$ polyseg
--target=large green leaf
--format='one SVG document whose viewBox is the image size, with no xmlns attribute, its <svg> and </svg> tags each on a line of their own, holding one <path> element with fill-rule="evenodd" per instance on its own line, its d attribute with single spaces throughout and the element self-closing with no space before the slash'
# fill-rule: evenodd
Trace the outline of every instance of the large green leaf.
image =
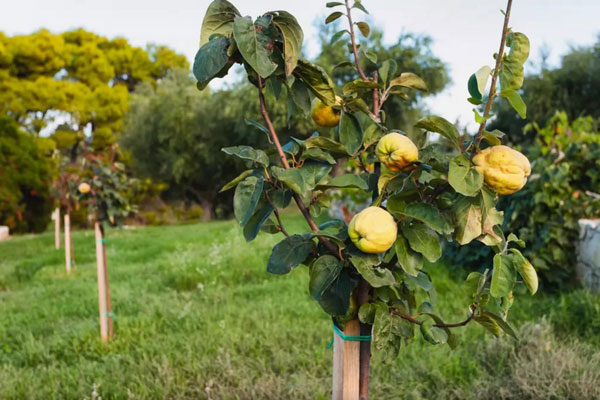
<svg viewBox="0 0 600 400">
<path fill-rule="evenodd" d="M 527 108 L 525 103 L 517 91 L 508 89 L 510 90 L 502 90 L 499 94 L 507 99 L 515 111 L 519 114 L 522 119 L 526 119 L 526 114 Z"/>
<path fill-rule="evenodd" d="M 275 208 L 269 204 L 265 204 L 260 208 L 253 214 L 245 225 L 243 229 L 243 233 L 246 241 L 249 242 L 255 239 L 264 223 L 265 223 Z"/>
<path fill-rule="evenodd" d="M 332 165 L 336 164 L 335 159 L 328 153 L 319 148 L 310 148 L 303 152 L 300 158 L 300 161 L 303 161 L 307 159 L 311 159 L 316 160 L 325 161 Z"/>
<path fill-rule="evenodd" d="M 396 281 L 390 269 L 375 267 L 381 263 L 377 255 L 369 254 L 359 254 L 357 255 L 352 255 L 350 259 L 351 262 L 362 277 L 373 287 L 380 287 L 393 285 Z"/>
<path fill-rule="evenodd" d="M 469 243 L 478 237 L 482 234 L 482 211 L 479 199 L 477 198 L 461 197 L 455 204 L 453 208 L 455 219 L 456 228 L 455 233 L 455 237 L 459 244 L 464 245 Z"/>
<path fill-rule="evenodd" d="M 433 326 L 435 321 L 430 320 L 426 320 L 420 327 L 421 334 L 425 340 L 432 344 L 443 344 L 447 342 L 448 338 L 448 332 L 444 329 Z"/>
<path fill-rule="evenodd" d="M 347 154 L 344 145 L 332 139 L 326 137 L 320 136 L 316 136 L 310 138 L 306 140 L 305 144 L 307 149 L 316 148 L 320 148 L 329 152 L 335 156 L 346 156 Z"/>
<path fill-rule="evenodd" d="M 505 321 L 499 316 L 490 312 L 485 311 L 481 313 L 480 318 L 488 318 L 492 320 L 506 333 L 511 336 L 515 339 L 519 339 L 518 338 L 513 328 Z"/>
<path fill-rule="evenodd" d="M 411 248 L 416 251 L 422 254 L 425 258 L 431 262 L 436 262 L 441 256 L 442 252 L 438 237 L 437 235 L 423 224 L 419 223 L 412 224 L 402 224 L 402 232 L 408 241 Z"/>
<path fill-rule="evenodd" d="M 293 71 L 293 75 L 302 80 L 314 94 L 317 97 L 327 105 L 335 105 L 336 100 L 333 82 L 324 69 L 317 65 L 303 60 L 299 60 L 297 66 Z"/>
<path fill-rule="evenodd" d="M 203 46 L 208 43 L 211 36 L 215 34 L 220 34 L 228 37 L 233 32 L 233 22 L 236 16 L 240 16 L 240 14 L 233 4 L 226 0 L 214 0 L 209 6 L 203 20 L 201 29 L 200 46 Z"/>
<path fill-rule="evenodd" d="M 439 234 L 448 234 L 453 232 L 453 228 L 450 222 L 440 214 L 439 210 L 433 205 L 425 203 L 410 203 L 400 213 L 404 215 L 418 220 L 424 223 Z"/>
<path fill-rule="evenodd" d="M 273 17 L 273 23 L 280 31 L 283 37 L 284 43 L 284 50 L 285 72 L 287 76 L 291 75 L 297 64 L 301 51 L 303 40 L 303 32 L 295 17 L 286 11 L 276 11 L 272 13 Z"/>
<path fill-rule="evenodd" d="M 527 258 L 526 259 L 518 249 L 512 248 L 509 250 L 512 254 L 512 258 L 514 266 L 515 265 L 525 284 L 532 295 L 536 293 L 538 288 L 538 279 L 537 274 L 534 268 Z"/>
<path fill-rule="evenodd" d="M 400 75 L 400 76 L 395 78 L 390 81 L 390 87 L 398 86 L 416 89 L 424 91 L 428 90 L 427 86 L 423 80 L 414 73 L 406 72 Z"/>
<path fill-rule="evenodd" d="M 250 176 L 239 183 L 236 188 L 233 201 L 234 209 L 234 215 L 241 225 L 245 225 L 248 221 L 254 212 L 262 193 L 264 179 L 262 177 Z"/>
<path fill-rule="evenodd" d="M 363 133 L 361 125 L 353 115 L 342 111 L 339 126 L 339 135 L 340 141 L 344 146 L 348 154 L 351 155 L 358 151 L 362 145 Z"/>
<path fill-rule="evenodd" d="M 448 181 L 455 191 L 465 196 L 474 197 L 480 192 L 483 185 L 483 175 L 476 170 L 469 159 L 464 155 L 462 154 L 451 160 L 449 167 Z"/>
<path fill-rule="evenodd" d="M 298 170 L 302 176 L 308 190 L 313 190 L 317 184 L 324 180 L 324 178 L 328 175 L 332 168 L 332 165 L 328 163 L 314 160 L 307 160 Z"/>
<path fill-rule="evenodd" d="M 285 239 L 274 246 L 267 265 L 267 272 L 274 274 L 287 274 L 294 268 L 303 263 L 313 250 L 313 243 L 310 236 L 308 237 L 296 234 L 285 238 Z"/>
<path fill-rule="evenodd" d="M 267 155 L 264 151 L 247 146 L 234 146 L 230 147 L 222 148 L 222 151 L 229 155 L 234 155 L 240 158 L 250 160 L 258 163 L 265 167 L 269 166 L 269 159 Z"/>
<path fill-rule="evenodd" d="M 488 65 L 482 67 L 469 78 L 468 85 L 468 91 L 472 97 L 478 100 L 482 100 L 482 99 L 488 79 L 492 70 Z"/>
<path fill-rule="evenodd" d="M 293 191 L 297 194 L 304 198 L 308 194 L 309 188 L 303 176 L 299 170 L 295 168 L 288 169 L 276 168 L 274 166 L 271 170 L 274 174 L 276 178 Z"/>
<path fill-rule="evenodd" d="M 423 118 L 415 125 L 415 127 L 424 129 L 428 131 L 435 132 L 446 138 L 459 150 L 461 150 L 460 134 L 455 126 L 445 119 L 441 117 L 435 116 Z"/>
<path fill-rule="evenodd" d="M 340 316 L 347 313 L 350 303 L 350 298 L 352 291 L 356 286 L 357 282 L 351 278 L 343 268 L 338 277 L 321 295 L 319 303 L 323 310 L 330 315 L 335 316 Z"/>
<path fill-rule="evenodd" d="M 527 37 L 523 34 L 519 32 L 511 32 L 507 37 L 506 45 L 511 47 L 509 54 L 505 55 L 501 66 L 500 77 L 500 84 L 502 91 L 513 90 L 517 90 L 521 88 L 524 80 L 524 74 L 523 65 L 528 58 L 530 45 Z"/>
<path fill-rule="evenodd" d="M 401 347 L 403 338 L 408 339 L 412 338 L 414 334 L 414 328 L 411 323 L 397 316 L 392 315 L 389 311 L 387 305 L 381 303 L 377 303 L 375 317 L 373 325 L 373 347 L 389 359 L 395 359 Z"/>
<path fill-rule="evenodd" d="M 323 292 L 336 280 L 343 267 L 343 263 L 337 258 L 331 255 L 323 255 L 316 260 L 310 267 L 310 274 L 309 291 L 315 300 L 319 301 Z"/>
<path fill-rule="evenodd" d="M 496 323 L 495 319 L 486 314 L 484 314 L 480 316 L 475 316 L 473 319 L 487 330 L 493 334 L 494 336 L 499 337 L 501 332 L 501 330 L 500 326 Z"/>
<path fill-rule="evenodd" d="M 226 191 L 236 186 L 237 186 L 237 184 L 243 180 L 255 170 L 252 169 L 248 169 L 243 172 L 231 181 L 229 182 L 220 189 L 219 193 Z"/>
<path fill-rule="evenodd" d="M 490 289 L 490 294 L 494 297 L 499 298 L 507 296 L 513 288 L 516 280 L 515 270 L 510 257 L 506 255 L 496 254 L 493 260 L 493 272 Z"/>
<path fill-rule="evenodd" d="M 206 87 L 211 80 L 216 77 L 220 77 L 224 76 L 232 64 L 229 60 L 227 50 L 230 44 L 230 40 L 225 37 L 219 37 L 210 41 L 201 47 L 196 54 L 193 67 L 193 73 L 198 82 L 198 88 L 202 89 Z"/>
<path fill-rule="evenodd" d="M 356 188 L 364 190 L 368 190 L 368 184 L 364 179 L 359 176 L 352 174 L 343 174 L 324 181 L 320 183 L 317 187 L 317 189 L 338 188 Z"/>
<path fill-rule="evenodd" d="M 410 276 L 417 277 L 419 273 L 423 266 L 423 256 L 410 248 L 408 243 L 406 239 L 402 235 L 398 235 L 395 244 L 395 252 L 399 263 L 403 270 Z"/>
<path fill-rule="evenodd" d="M 271 40 L 262 30 L 257 28 L 250 17 L 236 17 L 233 24 L 233 31 L 235 40 L 239 50 L 244 59 L 261 77 L 266 78 L 270 76 L 277 68 L 277 64 L 271 60 L 271 56 L 272 50 L 268 49 L 269 44 Z"/>
</svg>

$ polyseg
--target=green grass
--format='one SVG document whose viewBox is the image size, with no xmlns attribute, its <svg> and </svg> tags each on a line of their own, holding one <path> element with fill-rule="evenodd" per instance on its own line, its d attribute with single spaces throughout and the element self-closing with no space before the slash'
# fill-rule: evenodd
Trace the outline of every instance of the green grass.
<svg viewBox="0 0 600 400">
<path fill-rule="evenodd" d="M 192 225 L 108 231 L 107 255 L 115 320 L 115 341 L 103 345 L 99 336 L 94 240 L 91 230 L 74 233 L 74 246 L 77 269 L 67 277 L 64 268 L 64 250 L 54 250 L 52 234 L 18 237 L 0 244 L 0 399 L 91 399 L 94 391 L 105 399 L 117 398 L 264 399 L 328 399 L 331 385 L 331 352 L 326 347 L 331 338 L 331 321 L 308 295 L 306 270 L 301 268 L 286 276 L 271 276 L 264 269 L 271 248 L 281 237 L 261 234 L 255 242 L 246 244 L 237 225 L 231 221 Z M 371 393 L 373 399 L 473 398 L 594 398 L 598 393 L 600 371 L 600 359 L 591 357 L 600 345 L 600 297 L 577 291 L 555 297 L 519 295 L 511 312 L 511 321 L 526 336 L 518 344 L 508 338 L 496 339 L 484 333 L 480 326 L 472 325 L 458 331 L 461 344 L 454 352 L 446 346 L 432 346 L 418 339 L 404 348 L 396 361 L 386 364 L 376 355 L 372 367 Z M 439 312 L 452 321 L 463 319 L 467 304 L 459 293 L 461 281 L 443 266 L 429 266 L 438 292 Z M 523 381 L 524 371 L 533 371 L 543 359 L 545 365 L 568 361 L 569 375 L 549 367 L 539 368 L 555 386 L 529 379 Z M 302 220 L 293 216 L 287 218 L 292 231 L 301 229 Z"/>
</svg>

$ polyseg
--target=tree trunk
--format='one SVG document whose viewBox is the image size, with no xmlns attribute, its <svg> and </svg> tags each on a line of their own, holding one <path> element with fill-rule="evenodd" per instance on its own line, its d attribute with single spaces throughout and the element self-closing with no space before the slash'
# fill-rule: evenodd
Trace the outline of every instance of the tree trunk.
<svg viewBox="0 0 600 400">
<path fill-rule="evenodd" d="M 201 206 L 203 211 L 203 215 L 202 220 L 204 221 L 208 221 L 212 220 L 213 216 L 213 209 L 214 205 L 213 201 L 204 199 L 206 200 L 201 200 Z"/>
</svg>

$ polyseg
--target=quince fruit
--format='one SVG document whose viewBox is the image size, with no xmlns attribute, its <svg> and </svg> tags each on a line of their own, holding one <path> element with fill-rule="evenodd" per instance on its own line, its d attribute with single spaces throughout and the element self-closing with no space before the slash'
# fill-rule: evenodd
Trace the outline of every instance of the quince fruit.
<svg viewBox="0 0 600 400">
<path fill-rule="evenodd" d="M 340 120 L 341 114 L 341 110 L 337 110 L 332 107 L 325 104 L 320 100 L 317 101 L 312 111 L 312 117 L 316 124 L 322 127 L 336 127 Z M 336 96 L 336 105 L 342 105 L 342 99 L 338 96 Z"/>
<path fill-rule="evenodd" d="M 348 233 L 350 238 L 358 249 L 366 253 L 371 253 L 375 254 L 384 252 L 391 248 L 395 242 L 397 237 L 397 225 L 392 215 L 385 210 L 379 207 L 372 206 L 365 209 L 353 217 L 348 228 Z"/>
<path fill-rule="evenodd" d="M 498 145 L 487 148 L 473 157 L 473 161 L 478 172 L 482 174 L 486 183 L 497 193 L 501 195 L 512 194 L 520 190 L 527 183 L 527 178 L 531 172 L 531 168 L 529 160 L 521 153 L 505 145 Z"/>
<path fill-rule="evenodd" d="M 81 182 L 78 187 L 78 191 L 82 194 L 86 194 L 90 192 L 90 188 L 91 189 L 89 184 L 85 182 Z"/>
<path fill-rule="evenodd" d="M 379 140 L 376 149 L 376 153 L 379 160 L 392 172 L 408 171 L 416 167 L 413 162 L 418 161 L 418 150 L 415 144 L 407 136 L 395 132 L 393 132 L 386 135 Z"/>
</svg>

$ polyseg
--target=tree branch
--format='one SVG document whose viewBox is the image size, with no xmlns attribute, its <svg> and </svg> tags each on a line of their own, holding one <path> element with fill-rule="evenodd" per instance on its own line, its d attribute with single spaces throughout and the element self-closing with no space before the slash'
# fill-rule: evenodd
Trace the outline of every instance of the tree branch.
<svg viewBox="0 0 600 400">
<path fill-rule="evenodd" d="M 510 16 L 510 12 L 512 4 L 512 0 L 508 0 L 505 16 L 501 40 L 499 50 L 497 55 L 495 67 L 493 73 L 488 99 L 483 115 L 483 121 L 480 125 L 476 137 L 474 141 L 474 145 L 471 151 L 471 159 L 474 155 L 476 150 L 481 142 L 486 123 L 486 117 L 489 115 L 496 92 L 496 85 L 499 72 L 502 62 L 505 46 L 506 38 L 508 31 L 508 25 Z"/>
<path fill-rule="evenodd" d="M 445 324 L 433 324 L 433 327 L 440 328 L 452 328 L 461 327 L 467 325 L 473 319 L 475 315 L 472 304 L 470 308 L 471 313 L 465 320 L 457 323 Z M 411 316 L 407 315 L 394 311 L 390 314 L 398 316 L 410 322 L 421 326 L 424 322 L 417 319 Z"/>
<path fill-rule="evenodd" d="M 263 81 L 259 74 L 258 79 L 258 88 L 261 113 L 269 131 L 275 147 L 285 169 L 290 169 L 290 166 L 284 153 L 278 137 L 266 108 L 266 103 L 264 95 L 262 91 L 263 85 Z M 312 217 L 309 211 L 304 204 L 298 194 L 293 193 L 293 197 L 300 211 L 303 215 L 308 224 L 313 231 L 320 231 L 316 223 Z M 327 239 L 321 236 L 317 236 L 322 243 L 334 254 L 341 258 L 341 250 Z"/>
<path fill-rule="evenodd" d="M 354 28 L 354 26 L 351 15 L 351 8 L 349 2 L 349 0 L 345 0 L 346 11 L 346 15 L 348 20 L 349 25 L 349 29 L 353 51 L 356 66 L 359 74 L 363 81 L 368 81 L 368 78 L 362 69 L 360 65 L 360 61 L 358 53 L 358 48 L 356 42 L 356 38 Z"/>
<path fill-rule="evenodd" d="M 271 200 L 266 191 L 265 192 L 265 196 L 267 200 L 274 210 L 274 213 L 276 217 L 278 224 L 279 229 L 286 237 L 290 237 L 288 233 L 284 227 L 278 210 Z"/>
</svg>

